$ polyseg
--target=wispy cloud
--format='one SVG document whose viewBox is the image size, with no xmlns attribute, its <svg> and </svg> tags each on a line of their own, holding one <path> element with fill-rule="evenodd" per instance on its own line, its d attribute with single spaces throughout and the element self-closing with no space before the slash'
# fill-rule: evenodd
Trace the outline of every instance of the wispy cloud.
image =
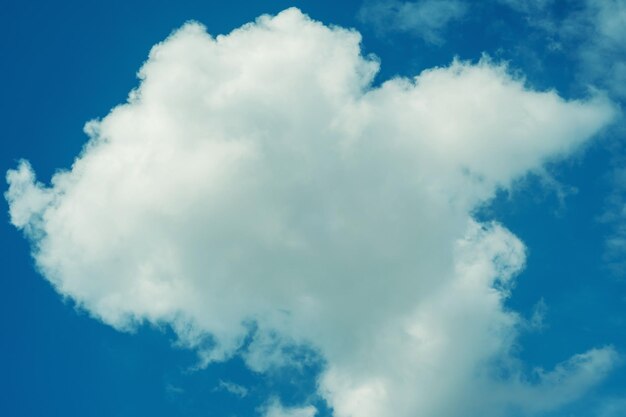
<svg viewBox="0 0 626 417">
<path fill-rule="evenodd" d="M 603 400 L 601 405 L 598 407 L 597 412 L 593 417 L 619 417 L 623 416 L 626 409 L 626 398 L 608 398 Z"/>
<path fill-rule="evenodd" d="M 622 279 L 626 277 L 626 170 L 623 166 L 623 159 L 616 157 L 616 164 L 611 173 L 609 180 L 613 188 L 612 191 L 606 200 L 606 209 L 598 219 L 601 222 L 611 227 L 611 231 L 608 236 L 605 242 L 604 262 L 614 276 Z"/>
<path fill-rule="evenodd" d="M 550 6 L 554 3 L 554 0 L 496 0 L 496 1 L 506 5 L 520 12 L 528 13 L 532 13 L 543 12 Z"/>
<path fill-rule="evenodd" d="M 514 0 L 498 0 L 525 15 L 529 25 L 544 34 L 550 41 L 548 45 L 553 51 L 568 55 L 575 61 L 579 82 L 584 85 L 594 85 L 606 90 L 619 99 L 626 99 L 626 0 L 583 0 L 575 7 L 556 13 L 559 9 L 553 0 L 522 1 Z"/>
<path fill-rule="evenodd" d="M 300 407 L 286 407 L 281 404 L 277 399 L 272 399 L 267 405 L 260 410 L 263 416 L 264 417 L 314 417 L 318 411 L 314 407 L 310 406 Z"/>
<path fill-rule="evenodd" d="M 245 398 L 248 394 L 248 389 L 243 386 L 230 381 L 220 380 L 217 386 L 214 390 L 217 391 L 225 391 L 241 398 Z"/>
<path fill-rule="evenodd" d="M 559 26 L 559 34 L 564 41 L 570 44 L 577 45 L 575 51 L 581 66 L 581 76 L 585 81 L 597 84 L 607 89 L 616 96 L 622 99 L 626 99 L 626 0 L 609 0 L 605 1 L 593 0 L 587 0 L 584 4 L 584 8 L 578 12 L 570 14 Z"/>
<path fill-rule="evenodd" d="M 364 3 L 359 12 L 358 17 L 364 23 L 372 25 L 375 30 L 382 34 L 393 32 L 406 32 L 421 38 L 426 42 L 437 45 L 443 43 L 445 39 L 444 32 L 449 24 L 464 17 L 468 9 L 467 5 L 459 0 L 423 0 L 411 2 L 406 2 L 395 0 L 369 0 Z"/>
</svg>

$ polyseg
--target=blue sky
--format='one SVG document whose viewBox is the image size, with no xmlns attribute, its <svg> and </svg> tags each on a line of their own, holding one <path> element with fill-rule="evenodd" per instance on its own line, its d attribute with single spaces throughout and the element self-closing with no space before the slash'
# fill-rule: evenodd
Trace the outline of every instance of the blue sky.
<svg viewBox="0 0 626 417">
<path fill-rule="evenodd" d="M 308 416 L 517 415 L 615 417 L 626 416 L 626 340 L 624 123 L 621 112 L 626 96 L 626 2 L 618 0 L 464 2 L 460 0 L 374 1 L 363 2 L 199 1 L 106 2 L 4 2 L 0 16 L 2 146 L 0 167 L 13 172 L 0 234 L 3 255 L 0 360 L 0 415 L 21 416 Z M 190 21 L 199 22 L 212 36 L 225 35 L 264 14 L 274 16 L 292 6 L 301 9 L 267 18 L 212 45 L 197 23 L 185 26 L 148 59 L 151 48 Z M 136 74 L 145 62 L 140 96 L 112 114 L 140 84 Z M 84 134 L 83 124 L 95 118 L 100 123 Z M 49 183 L 59 169 L 68 173 Z M 422 73 L 417 83 L 405 81 Z"/>
</svg>

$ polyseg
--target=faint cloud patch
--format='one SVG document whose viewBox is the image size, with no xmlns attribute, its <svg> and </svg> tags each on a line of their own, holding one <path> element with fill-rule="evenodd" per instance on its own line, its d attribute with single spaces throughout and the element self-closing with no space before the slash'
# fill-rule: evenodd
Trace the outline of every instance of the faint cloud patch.
<svg viewBox="0 0 626 417">
<path fill-rule="evenodd" d="M 245 387 L 236 383 L 229 381 L 220 380 L 218 384 L 214 389 L 213 392 L 222 391 L 227 392 L 241 398 L 247 397 L 250 391 Z"/>
<path fill-rule="evenodd" d="M 577 56 L 581 69 L 581 76 L 584 80 L 596 83 L 607 89 L 615 96 L 621 99 L 626 99 L 626 0 L 587 0 L 581 10 L 570 15 L 564 20 L 558 29 L 560 38 L 571 45 L 578 45 Z"/>
<path fill-rule="evenodd" d="M 604 264 L 614 276 L 618 278 L 622 278 L 626 277 L 626 168 L 618 167 L 624 162 L 622 158 L 617 158 L 617 166 L 612 172 L 609 179 L 613 186 L 613 190 L 607 199 L 606 210 L 598 219 L 601 222 L 609 225 L 613 228 L 605 241 L 605 249 L 603 257 Z"/>
<path fill-rule="evenodd" d="M 286 407 L 281 404 L 277 399 L 272 399 L 266 406 L 258 410 L 262 413 L 263 417 L 314 417 L 317 413 L 316 408 L 312 406 L 300 407 Z"/>
<path fill-rule="evenodd" d="M 178 386 L 169 383 L 165 385 L 165 392 L 168 398 L 175 398 L 185 393 L 184 389 Z"/>
<path fill-rule="evenodd" d="M 547 328 L 546 317 L 548 310 L 547 304 L 542 297 L 533 307 L 531 316 L 527 323 L 528 329 L 537 332 L 541 332 Z"/>
<path fill-rule="evenodd" d="M 464 2 L 457 0 L 425 0 L 413 2 L 404 2 L 396 0 L 369 0 L 364 3 L 358 13 L 358 19 L 365 24 L 371 25 L 380 36 L 392 32 L 408 33 L 421 38 L 427 43 L 435 45 L 440 45 L 444 43 L 443 33 L 449 24 L 463 18 L 468 11 L 468 7 Z"/>
<path fill-rule="evenodd" d="M 596 415 L 598 417 L 622 417 L 625 415 L 626 405 L 626 398 L 615 398 L 603 401 L 602 405 L 600 406 Z"/>
<path fill-rule="evenodd" d="M 553 0 L 498 0 L 499 2 L 508 6 L 519 12 L 529 13 L 534 12 L 543 11 L 549 6 L 553 3 Z"/>
<path fill-rule="evenodd" d="M 591 85 L 605 89 L 615 98 L 626 99 L 626 0 L 583 0 L 574 4 L 565 14 L 554 0 L 496 0 L 500 3 L 523 15 L 529 27 L 536 29 L 543 35 L 547 51 L 564 55 L 570 59 L 575 66 L 579 85 L 584 88 Z"/>
</svg>

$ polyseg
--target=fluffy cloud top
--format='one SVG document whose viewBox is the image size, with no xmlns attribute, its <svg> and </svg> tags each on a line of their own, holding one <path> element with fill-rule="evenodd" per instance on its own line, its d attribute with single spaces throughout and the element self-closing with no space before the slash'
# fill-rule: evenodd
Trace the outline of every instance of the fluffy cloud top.
<svg viewBox="0 0 626 417">
<path fill-rule="evenodd" d="M 609 373 L 618 357 L 611 347 L 596 347 L 530 378 L 512 352 L 522 318 L 502 305 L 525 261 L 525 246 L 501 225 L 473 221 L 471 212 L 517 179 L 575 151 L 611 120 L 614 107 L 602 97 L 567 102 L 553 92 L 533 92 L 501 66 L 484 59 L 476 64 L 454 62 L 448 67 L 431 69 L 412 79 L 395 78 L 374 89 L 371 84 L 379 63 L 361 56 L 359 33 L 314 22 L 293 8 L 273 17 L 267 15 L 225 36 L 210 37 L 201 25 L 190 22 L 154 48 L 139 74 L 142 84 L 105 117 L 86 126 L 90 141 L 70 169 L 54 175 L 49 186 L 38 183 L 27 161 L 7 174 L 11 221 L 30 237 L 37 266 L 58 291 L 104 322 L 123 330 L 144 322 L 171 325 L 183 344 L 196 349 L 207 363 L 241 354 L 251 368 L 260 372 L 294 363 L 299 346 L 315 352 L 327 363 L 319 378 L 319 391 L 339 417 L 500 415 L 509 409 L 543 413 L 579 396 Z M 311 406 L 286 410 L 275 403 L 265 411 L 271 416 L 313 416 Z"/>
</svg>

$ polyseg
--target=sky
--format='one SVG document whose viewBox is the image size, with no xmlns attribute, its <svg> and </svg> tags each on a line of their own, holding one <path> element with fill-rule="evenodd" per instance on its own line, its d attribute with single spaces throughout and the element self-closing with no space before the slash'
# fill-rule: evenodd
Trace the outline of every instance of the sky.
<svg viewBox="0 0 626 417">
<path fill-rule="evenodd" d="M 5 1 L 0 5 L 0 74 L 4 82 L 0 102 L 0 168 L 6 173 L 0 239 L 3 257 L 0 278 L 0 416 L 427 417 L 626 417 L 626 139 L 626 0 L 466 0 L 264 1 Z"/>
</svg>

